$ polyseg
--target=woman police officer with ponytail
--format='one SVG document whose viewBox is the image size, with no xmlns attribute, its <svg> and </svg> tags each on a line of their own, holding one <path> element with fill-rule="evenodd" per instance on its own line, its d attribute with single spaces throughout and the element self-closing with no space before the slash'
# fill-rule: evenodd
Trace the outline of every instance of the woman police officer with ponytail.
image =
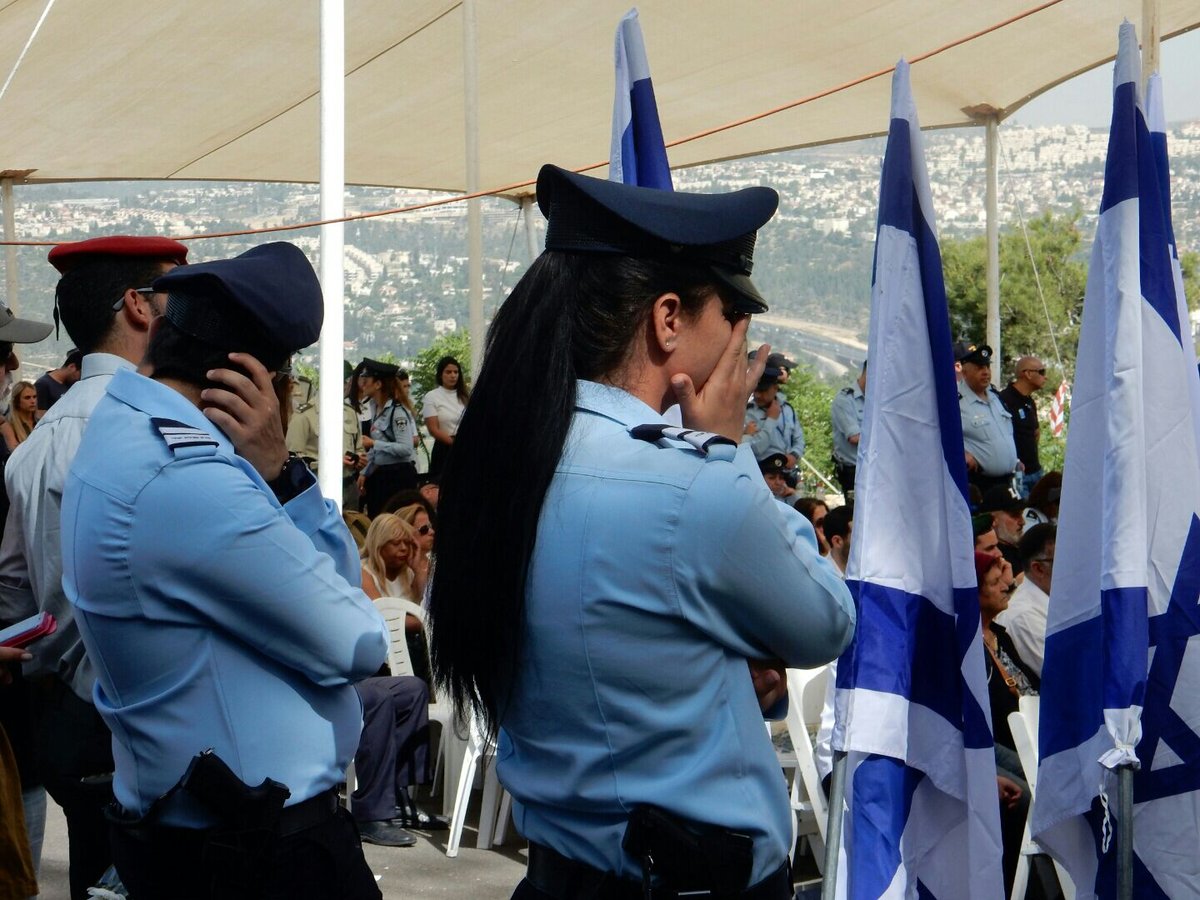
<svg viewBox="0 0 1200 900">
<path fill-rule="evenodd" d="M 853 603 L 835 571 L 818 553 L 812 528 L 801 515 L 772 500 L 749 447 L 739 447 L 745 403 L 769 355 L 765 346 L 748 372 L 743 350 L 749 315 L 767 308 L 748 276 L 756 232 L 775 212 L 778 196 L 766 187 L 719 195 L 672 193 L 593 179 L 546 165 L 538 179 L 538 203 L 549 221 L 544 252 L 502 305 L 489 331 L 486 357 L 441 482 L 437 560 L 430 602 L 435 677 L 460 706 L 473 710 L 498 737 L 498 772 L 513 796 L 516 826 L 531 843 L 529 870 L 515 898 L 675 896 L 675 890 L 710 890 L 716 896 L 781 899 L 792 895 L 787 863 L 792 824 L 786 788 L 762 722 L 762 710 L 785 699 L 783 666 L 812 667 L 838 656 L 854 632 Z M 668 426 L 662 412 L 678 402 L 685 429 Z"/>
</svg>

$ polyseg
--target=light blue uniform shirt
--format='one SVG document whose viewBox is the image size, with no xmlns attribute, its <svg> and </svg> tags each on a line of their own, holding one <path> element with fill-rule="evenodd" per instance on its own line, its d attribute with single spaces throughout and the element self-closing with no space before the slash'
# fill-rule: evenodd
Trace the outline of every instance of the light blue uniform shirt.
<svg viewBox="0 0 1200 900">
<path fill-rule="evenodd" d="M 1018 459 L 1013 435 L 1011 415 L 1003 405 L 997 392 L 988 387 L 985 400 L 964 384 L 959 384 L 959 403 L 965 450 L 974 456 L 984 475 L 996 477 L 1012 474 L 1016 467 Z"/>
<path fill-rule="evenodd" d="M 513 796 L 516 825 L 525 837 L 600 869 L 640 878 L 640 866 L 619 847 L 631 809 L 652 804 L 694 821 L 719 825 L 752 835 L 756 849 L 751 884 L 781 865 L 791 844 L 792 820 L 787 790 L 750 680 L 747 659 L 779 657 L 790 666 L 814 667 L 838 655 L 853 635 L 854 613 L 851 598 L 833 566 L 819 556 L 812 527 L 803 516 L 772 498 L 748 446 L 715 445 L 707 456 L 679 441 L 647 442 L 630 436 L 629 426 L 664 422 L 659 414 L 623 390 L 580 380 L 575 413 L 564 454 L 545 499 L 528 579 L 520 669 L 509 706 L 502 711 L 497 770 Z"/>
<path fill-rule="evenodd" d="M 358 745 L 362 708 L 352 683 L 374 673 L 386 657 L 388 634 L 384 620 L 359 588 L 360 570 L 353 543 L 334 505 L 324 500 L 315 485 L 282 507 L 254 469 L 235 453 L 230 441 L 182 395 L 133 371 L 118 371 L 95 409 L 67 480 L 62 509 L 63 584 L 96 674 L 95 704 L 113 734 L 116 798 L 127 811 L 141 812 L 177 782 L 194 756 L 211 746 L 243 781 L 255 786 L 268 776 L 289 786 L 291 806 L 339 783 Z M 211 824 L 211 815 L 183 792 L 169 803 L 163 824 L 192 827 Z M 170 419 L 187 426 L 172 448 L 150 417 Z"/>
<path fill-rule="evenodd" d="M 369 433 L 374 443 L 368 453 L 368 463 L 361 473 L 366 476 L 371 475 L 378 467 L 393 464 L 415 462 L 415 447 L 413 438 L 416 433 L 416 423 L 411 413 L 400 403 L 390 400 L 377 415 L 372 418 Z"/>
<path fill-rule="evenodd" d="M 804 453 L 805 447 L 805 436 L 794 409 L 780 394 L 778 397 L 781 408 L 780 416 L 774 419 L 770 418 L 765 409 L 760 408 L 753 400 L 748 404 L 745 419 L 747 423 L 754 421 L 758 431 L 746 439 L 752 449 L 756 459 L 761 460 L 774 453 L 790 454 L 795 456 L 797 463 Z"/>
<path fill-rule="evenodd" d="M 832 452 L 835 459 L 844 465 L 857 466 L 858 444 L 850 444 L 849 437 L 861 434 L 865 403 L 865 396 L 857 381 L 853 386 L 842 389 L 834 397 L 831 408 L 832 442 Z"/>
</svg>

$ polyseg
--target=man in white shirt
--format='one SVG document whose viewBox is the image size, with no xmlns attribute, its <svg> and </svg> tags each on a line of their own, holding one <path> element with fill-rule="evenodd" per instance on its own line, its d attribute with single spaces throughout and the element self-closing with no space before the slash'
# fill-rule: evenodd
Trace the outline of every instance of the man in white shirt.
<svg viewBox="0 0 1200 900">
<path fill-rule="evenodd" d="M 113 799 L 107 777 L 113 770 L 110 735 L 92 704 L 95 677 L 62 586 L 60 518 L 63 487 L 89 418 L 116 370 L 123 367 L 133 368 L 145 353 L 150 324 L 162 311 L 166 297 L 147 288 L 157 276 L 186 261 L 185 245 L 165 238 L 110 236 L 55 246 L 47 258 L 62 275 L 56 291 L 56 309 L 67 332 L 84 355 L 81 378 L 45 416 L 7 461 L 5 480 L 11 505 L 0 550 L 0 619 L 16 620 L 38 612 L 51 612 L 58 622 L 57 631 L 29 647 L 34 659 L 25 664 L 25 673 L 34 683 L 34 740 L 43 782 L 68 819 L 71 898 L 82 898 L 110 864 L 107 827 L 102 810 Z"/>
<path fill-rule="evenodd" d="M 1055 551 L 1056 525 L 1040 524 L 1026 531 L 1018 546 L 1019 554 L 1025 565 L 1025 578 L 1012 596 L 1007 609 L 994 620 L 1005 628 L 1021 659 L 1040 676 L 1043 667 L 1048 602 Z"/>
<path fill-rule="evenodd" d="M 814 742 L 814 763 L 828 793 L 828 779 L 832 771 L 832 733 L 835 722 L 835 702 L 837 659 L 829 664 L 829 678 L 818 733 Z M 849 555 L 853 525 L 853 504 L 849 504 L 830 510 L 825 517 L 825 535 L 830 547 L 830 558 L 841 576 L 845 578 Z M 793 698 L 793 702 L 798 702 L 798 698 Z"/>
</svg>

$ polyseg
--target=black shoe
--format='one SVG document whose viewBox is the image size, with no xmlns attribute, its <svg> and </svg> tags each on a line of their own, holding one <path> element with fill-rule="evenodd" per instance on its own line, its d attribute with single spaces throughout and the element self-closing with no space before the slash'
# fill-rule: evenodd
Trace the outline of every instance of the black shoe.
<svg viewBox="0 0 1200 900">
<path fill-rule="evenodd" d="M 398 847 L 411 847 L 417 843 L 416 837 L 408 832 L 395 821 L 385 821 L 359 822 L 358 826 L 361 839 L 365 842 L 383 846 Z"/>
<path fill-rule="evenodd" d="M 409 808 L 396 807 L 396 816 L 389 821 L 393 824 L 402 828 L 419 830 L 423 831 L 446 830 L 450 829 L 450 821 L 447 817 L 426 813 L 413 805 Z"/>
</svg>

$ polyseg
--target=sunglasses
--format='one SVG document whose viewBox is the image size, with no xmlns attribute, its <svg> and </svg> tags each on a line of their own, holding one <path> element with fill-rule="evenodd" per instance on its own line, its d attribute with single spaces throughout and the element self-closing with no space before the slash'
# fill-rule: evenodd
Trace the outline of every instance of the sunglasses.
<svg viewBox="0 0 1200 900">
<path fill-rule="evenodd" d="M 152 287 L 134 288 L 134 292 L 147 297 L 151 296 L 157 292 Z M 125 300 L 124 293 L 113 305 L 111 310 L 118 311 L 124 306 Z"/>
<path fill-rule="evenodd" d="M 422 536 L 427 535 L 433 531 L 433 527 L 429 524 L 424 524 L 416 529 L 417 533 Z"/>
<path fill-rule="evenodd" d="M 1040 375 L 1045 376 L 1046 372 L 1046 368 L 1031 369 L 1033 368 L 1024 370 L 1023 369 L 1024 373 L 1035 373 Z"/>
</svg>

